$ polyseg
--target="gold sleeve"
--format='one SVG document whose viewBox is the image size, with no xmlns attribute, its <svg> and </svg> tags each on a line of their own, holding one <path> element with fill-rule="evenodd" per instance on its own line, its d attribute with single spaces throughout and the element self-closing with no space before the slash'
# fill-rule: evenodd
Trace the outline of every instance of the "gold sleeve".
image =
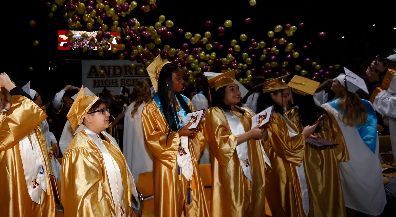
<svg viewBox="0 0 396 217">
<path fill-rule="evenodd" d="M 160 111 L 154 102 L 149 102 L 151 103 L 146 104 L 143 110 L 142 115 L 142 123 L 144 134 L 146 144 L 152 155 L 163 164 L 170 168 L 174 166 L 176 162 L 176 158 L 180 142 L 180 138 L 178 133 L 170 130 L 166 121 L 162 116 Z"/>
<path fill-rule="evenodd" d="M 112 205 L 111 195 L 107 194 L 105 188 L 108 188 L 104 183 L 107 178 L 102 170 L 103 166 L 98 162 L 103 162 L 98 159 L 99 153 L 92 152 L 80 147 L 70 150 L 68 150 L 64 156 L 62 162 L 61 191 L 61 200 L 65 210 L 64 217 L 73 217 L 77 216 L 82 217 L 114 216 Z M 110 188 L 106 190 L 110 193 Z"/>
<path fill-rule="evenodd" d="M 11 108 L 6 114 L 1 116 L 0 123 L 0 151 L 6 150 L 18 142 L 29 133 L 31 132 L 47 117 L 44 111 L 32 101 L 25 97 L 17 95 L 18 96 L 12 96 L 11 101 Z"/>
<path fill-rule="evenodd" d="M 273 149 L 279 156 L 283 156 L 285 160 L 291 163 L 297 164 L 301 164 L 303 160 L 304 152 L 305 140 L 303 134 L 301 133 L 293 137 L 290 137 L 288 131 L 285 120 L 284 121 L 278 113 L 274 113 L 271 118 L 270 124 L 268 129 L 270 133 L 268 142 L 269 141 Z"/>
<path fill-rule="evenodd" d="M 344 139 L 343 134 L 336 120 L 333 115 L 326 110 L 327 114 L 324 119 L 320 122 L 321 131 L 317 134 L 320 137 L 328 140 L 333 142 L 337 144 L 335 154 L 336 152 L 337 160 L 340 161 L 347 161 L 349 160 L 349 156 L 346 144 Z"/>
<path fill-rule="evenodd" d="M 220 165 L 226 165 L 233 156 L 235 150 L 237 145 L 237 137 L 232 134 L 225 116 L 222 110 L 217 107 L 213 107 L 208 110 L 205 117 L 204 126 L 204 135 L 208 143 L 213 155 L 215 156 L 218 161 Z"/>
</svg>

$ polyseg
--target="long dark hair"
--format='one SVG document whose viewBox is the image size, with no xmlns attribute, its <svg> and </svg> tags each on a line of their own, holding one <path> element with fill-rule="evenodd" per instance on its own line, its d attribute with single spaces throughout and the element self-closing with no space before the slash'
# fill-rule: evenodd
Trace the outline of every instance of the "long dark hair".
<svg viewBox="0 0 396 217">
<path fill-rule="evenodd" d="M 271 96 L 271 93 L 277 94 L 282 93 L 282 90 L 277 90 L 272 92 L 266 93 L 260 93 L 260 94 L 257 100 L 256 112 L 258 113 L 271 106 L 273 106 L 273 111 L 277 112 L 281 114 L 284 114 L 284 110 L 282 106 L 274 102 Z"/>
<path fill-rule="evenodd" d="M 147 103 L 151 101 L 152 100 L 151 96 L 150 87 L 146 80 L 137 80 L 134 88 L 132 94 L 135 104 L 133 109 L 131 112 L 131 116 L 134 116 L 137 111 L 139 106 L 143 103 Z"/>
<path fill-rule="evenodd" d="M 227 86 L 223 86 L 225 87 L 222 87 L 217 90 L 216 91 L 213 87 L 210 92 L 212 93 L 212 97 L 213 101 L 212 104 L 214 107 L 218 107 L 222 109 L 224 111 L 229 111 L 231 110 L 231 106 L 224 103 L 225 94 L 225 90 Z M 241 102 L 237 104 L 238 107 L 242 107 L 242 103 Z M 244 110 L 238 109 L 241 113 L 244 113 Z"/>
<path fill-rule="evenodd" d="M 175 93 L 173 90 L 172 73 L 179 70 L 175 64 L 171 63 L 166 63 L 162 68 L 158 80 L 158 89 L 157 94 L 161 104 L 163 111 L 164 116 L 169 126 L 172 131 L 178 131 L 179 121 L 177 117 L 177 103 L 176 98 L 179 102 L 181 107 L 188 113 L 192 112 L 189 107 L 185 101 L 180 93 Z"/>
</svg>

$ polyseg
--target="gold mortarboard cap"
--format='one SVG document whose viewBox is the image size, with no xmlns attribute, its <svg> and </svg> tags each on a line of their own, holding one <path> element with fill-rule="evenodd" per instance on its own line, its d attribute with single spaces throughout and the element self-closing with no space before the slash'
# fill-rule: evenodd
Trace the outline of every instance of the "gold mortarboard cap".
<svg viewBox="0 0 396 217">
<path fill-rule="evenodd" d="M 170 63 L 169 61 L 165 60 L 163 60 L 159 54 L 147 68 L 148 73 L 153 86 L 155 92 L 159 91 L 158 90 L 158 80 L 160 72 L 162 68 L 165 64 Z"/>
<path fill-rule="evenodd" d="M 234 80 L 235 78 L 235 72 L 233 71 L 226 71 L 222 73 L 221 74 L 211 78 L 208 81 L 210 87 L 214 87 L 216 91 L 217 90 L 222 87 L 232 84 L 235 84 Z"/>
<path fill-rule="evenodd" d="M 320 85 L 320 83 L 316 81 L 310 79 L 297 75 L 296 75 L 289 81 L 288 86 L 290 87 L 294 90 L 300 93 L 305 95 L 307 94 L 311 95 L 314 95 L 315 92 Z"/>
<path fill-rule="evenodd" d="M 264 82 L 262 86 L 263 86 L 263 93 L 273 92 L 273 91 L 286 89 L 289 88 L 284 79 L 288 76 L 286 75 L 279 77 L 270 79 Z"/>
<path fill-rule="evenodd" d="M 92 106 L 99 98 L 94 94 L 87 88 L 80 88 L 80 90 L 77 95 L 67 115 L 67 118 L 73 131 L 74 132 L 83 121 L 84 116 L 88 113 L 89 110 Z"/>
</svg>

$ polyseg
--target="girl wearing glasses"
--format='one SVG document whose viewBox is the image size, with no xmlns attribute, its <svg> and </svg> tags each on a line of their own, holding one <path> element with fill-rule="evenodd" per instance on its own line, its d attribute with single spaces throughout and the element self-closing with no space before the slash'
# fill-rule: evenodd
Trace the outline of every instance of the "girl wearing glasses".
<svg viewBox="0 0 396 217">
<path fill-rule="evenodd" d="M 134 216 L 131 207 L 136 200 L 131 195 L 136 196 L 135 186 L 124 157 L 114 138 L 104 131 L 109 127 L 109 111 L 106 106 L 105 102 L 101 100 L 87 89 L 82 87 L 71 107 L 67 117 L 74 134 L 74 136 L 67 149 L 62 160 L 61 181 L 61 198 L 64 209 L 64 217 L 89 216 L 110 216 L 115 217 Z"/>
</svg>

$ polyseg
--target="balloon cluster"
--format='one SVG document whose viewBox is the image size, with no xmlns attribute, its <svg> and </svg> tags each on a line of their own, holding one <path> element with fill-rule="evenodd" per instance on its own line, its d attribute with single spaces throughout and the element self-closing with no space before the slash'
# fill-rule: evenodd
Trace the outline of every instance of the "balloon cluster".
<svg viewBox="0 0 396 217">
<path fill-rule="evenodd" d="M 296 33 L 304 30 L 304 23 L 277 25 L 262 38 L 257 38 L 246 33 L 236 33 L 233 29 L 233 21 L 228 19 L 216 24 L 213 20 L 206 20 L 203 24 L 205 31 L 193 33 L 178 26 L 164 15 L 157 15 L 157 4 L 155 0 L 132 1 L 128 0 L 51 0 L 48 4 L 50 16 L 54 16 L 54 13 L 61 14 L 71 29 L 98 31 L 96 43 L 100 55 L 112 55 L 117 54 L 119 59 L 128 59 L 137 61 L 147 65 L 159 54 L 186 70 L 189 74 L 189 82 L 194 83 L 197 75 L 206 71 L 236 70 L 238 79 L 243 83 L 253 82 L 255 76 L 269 78 L 286 74 L 299 74 L 320 81 L 334 76 L 335 71 L 341 66 L 337 65 L 322 66 L 316 59 L 308 56 L 309 51 L 313 45 L 313 41 L 307 41 L 301 45 L 295 38 Z M 116 38 L 119 46 L 109 49 L 109 42 L 115 39 L 107 36 L 109 31 L 117 32 L 121 35 Z M 83 40 L 73 43 L 78 47 L 82 47 L 82 52 L 91 49 L 93 45 Z M 323 40 L 327 36 L 325 32 L 319 32 L 315 37 L 319 40 Z M 253 23 L 253 18 L 247 17 L 242 20 L 244 24 L 249 25 Z M 256 0 L 249 0 L 250 7 L 256 5 Z"/>
</svg>

